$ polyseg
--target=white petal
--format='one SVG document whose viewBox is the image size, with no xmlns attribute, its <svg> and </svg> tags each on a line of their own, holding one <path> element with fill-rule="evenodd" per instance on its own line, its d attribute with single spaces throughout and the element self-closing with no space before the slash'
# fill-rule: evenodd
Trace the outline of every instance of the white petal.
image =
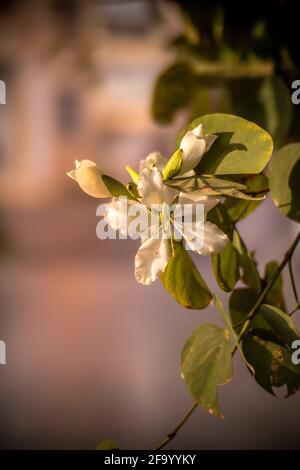
<svg viewBox="0 0 300 470">
<path fill-rule="evenodd" d="M 159 171 L 163 171 L 166 165 L 168 160 L 164 157 L 158 152 L 151 152 L 146 158 L 146 159 L 140 161 L 140 172 L 141 172 L 146 168 L 151 170 L 155 166 Z"/>
<path fill-rule="evenodd" d="M 176 224 L 176 230 L 180 233 L 182 237 L 186 242 L 186 249 L 192 250 L 201 255 L 208 255 L 219 252 L 226 246 L 229 240 L 227 236 L 214 224 L 207 222 L 202 223 L 201 221 L 197 221 L 192 223 Z"/>
<path fill-rule="evenodd" d="M 226 234 L 219 229 L 216 225 L 209 222 L 204 222 L 204 240 L 203 247 L 196 252 L 201 255 L 206 255 L 220 252 L 227 244 L 229 240 Z"/>
<path fill-rule="evenodd" d="M 186 243 L 186 249 L 194 251 L 198 253 L 204 246 L 204 225 L 203 221 L 191 222 L 183 221 L 185 222 L 181 224 L 174 222 L 175 228 L 179 232 Z"/>
<path fill-rule="evenodd" d="M 188 131 L 182 139 L 180 144 L 180 148 L 183 152 L 183 159 L 182 166 L 180 172 L 181 175 L 186 173 L 196 167 L 200 161 L 205 151 L 206 143 L 204 138 L 200 138 L 195 135 L 193 131 Z"/>
<path fill-rule="evenodd" d="M 196 137 L 200 138 L 204 138 L 205 136 L 205 134 L 204 129 L 202 124 L 199 124 L 197 127 L 192 130 L 192 131 L 195 135 Z"/>
<path fill-rule="evenodd" d="M 159 229 L 159 215 L 151 214 L 150 213 L 145 205 L 125 198 L 113 198 L 111 202 L 107 205 L 103 216 L 106 223 L 115 230 L 119 230 L 124 235 L 126 235 L 135 239 L 139 237 L 144 238 L 151 236 L 158 227 Z M 134 224 L 130 223 L 134 221 L 136 222 Z"/>
<path fill-rule="evenodd" d="M 212 209 L 215 205 L 217 205 L 219 201 L 217 197 L 207 196 L 203 195 L 202 190 L 198 190 L 188 193 L 181 192 L 179 195 L 178 202 L 180 204 L 191 204 L 196 206 L 198 204 L 203 204 L 204 206 L 204 214 L 206 215 L 208 211 Z"/>
<path fill-rule="evenodd" d="M 115 230 L 120 230 L 121 233 L 126 234 L 130 220 L 128 216 L 128 206 L 125 207 L 123 203 L 118 198 L 113 198 L 111 202 L 108 205 L 107 203 L 103 218 L 109 226 Z M 127 204 L 133 204 L 134 202 L 127 200 Z"/>
<path fill-rule="evenodd" d="M 205 152 L 207 152 L 211 147 L 213 143 L 217 140 L 218 136 L 213 134 L 211 135 L 206 135 L 205 137 L 206 145 Z"/>
<path fill-rule="evenodd" d="M 185 174 L 189 171 L 197 166 L 201 159 L 204 153 L 207 152 L 213 143 L 218 137 L 214 135 L 209 135 L 205 134 L 204 129 L 202 124 L 199 124 L 197 127 L 190 131 L 188 131 L 182 139 L 180 145 L 180 147 L 183 152 L 183 161 L 182 166 L 180 172 L 181 175 Z"/>
<path fill-rule="evenodd" d="M 149 285 L 157 279 L 160 273 L 164 271 L 168 263 L 170 256 L 169 240 L 161 237 L 159 239 L 153 238 L 148 239 L 142 243 L 135 257 L 135 276 L 137 281 L 142 284 Z"/>
<path fill-rule="evenodd" d="M 179 191 L 169 187 L 163 183 L 162 173 L 156 168 L 150 170 L 146 168 L 142 172 L 139 179 L 137 186 L 138 191 L 144 203 L 149 207 L 153 204 L 163 204 L 164 202 L 171 205 Z"/>
<path fill-rule="evenodd" d="M 75 160 L 76 169 L 71 171 L 67 174 L 78 183 L 81 189 L 88 194 L 93 197 L 100 198 L 104 198 L 111 197 L 111 195 L 104 183 L 102 179 L 102 173 L 99 167 L 93 162 L 89 160 L 83 160 L 81 161 Z"/>
</svg>

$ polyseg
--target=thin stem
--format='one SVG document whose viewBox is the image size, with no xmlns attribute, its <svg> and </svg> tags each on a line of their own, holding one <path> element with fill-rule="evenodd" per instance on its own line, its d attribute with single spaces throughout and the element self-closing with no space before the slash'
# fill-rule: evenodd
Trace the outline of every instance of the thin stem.
<svg viewBox="0 0 300 470">
<path fill-rule="evenodd" d="M 294 294 L 295 300 L 298 307 L 300 305 L 299 298 L 297 291 L 297 289 L 293 272 L 292 265 L 292 260 L 290 257 L 288 263 L 289 268 L 289 272 L 291 281 L 292 287 Z"/>
<path fill-rule="evenodd" d="M 292 316 L 296 311 L 300 309 L 300 304 L 297 304 L 293 310 L 289 313 L 289 316 Z"/>
<path fill-rule="evenodd" d="M 198 405 L 196 402 L 195 402 L 178 424 L 174 429 L 174 430 L 169 433 L 161 442 L 155 449 L 155 450 L 159 450 L 164 448 L 167 444 L 175 438 L 178 432 L 189 418 L 196 409 Z"/>
</svg>

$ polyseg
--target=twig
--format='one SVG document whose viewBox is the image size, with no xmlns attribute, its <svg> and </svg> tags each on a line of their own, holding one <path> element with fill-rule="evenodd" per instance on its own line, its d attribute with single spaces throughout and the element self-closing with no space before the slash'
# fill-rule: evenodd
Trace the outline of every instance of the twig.
<svg viewBox="0 0 300 470">
<path fill-rule="evenodd" d="M 300 304 L 297 304 L 293 310 L 289 313 L 289 316 L 292 316 L 296 311 L 300 309 Z"/>
<path fill-rule="evenodd" d="M 291 281 L 292 287 L 294 294 L 295 300 L 298 307 L 299 307 L 300 303 L 299 301 L 299 297 L 297 291 L 297 289 L 293 272 L 292 265 L 292 260 L 290 257 L 288 263 L 289 268 L 289 272 Z"/>
<path fill-rule="evenodd" d="M 178 432 L 189 418 L 196 409 L 198 405 L 196 402 L 195 402 L 182 419 L 179 423 L 174 429 L 174 430 L 169 433 L 155 449 L 155 450 L 159 450 L 164 448 L 169 442 L 175 438 Z"/>
</svg>

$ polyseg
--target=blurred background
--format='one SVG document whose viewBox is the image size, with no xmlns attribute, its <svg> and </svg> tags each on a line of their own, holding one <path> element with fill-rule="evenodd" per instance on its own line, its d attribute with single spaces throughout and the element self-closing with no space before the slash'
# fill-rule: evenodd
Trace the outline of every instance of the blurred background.
<svg viewBox="0 0 300 470">
<path fill-rule="evenodd" d="M 297 48 L 298 7 L 292 1 L 255 2 L 248 6 L 234 2 L 208 1 L 189 2 L 135 0 L 30 1 L 0 1 L 0 79 L 6 81 L 6 105 L 0 105 L 0 225 L 1 250 L 0 271 L 0 338 L 7 343 L 7 365 L 0 366 L 0 446 L 4 449 L 92 449 L 103 439 L 115 439 L 122 448 L 153 448 L 186 412 L 192 401 L 179 376 L 179 358 L 182 345 L 194 328 L 203 321 L 221 322 L 212 307 L 204 311 L 183 310 L 165 291 L 159 282 L 147 287 L 138 284 L 134 279 L 133 262 L 138 243 L 131 240 L 98 240 L 95 233 L 97 200 L 86 196 L 66 175 L 75 160 L 86 158 L 97 161 L 106 173 L 127 182 L 124 165 L 134 166 L 151 151 L 158 150 L 169 157 L 178 133 L 190 118 L 209 112 L 232 112 L 256 121 L 271 132 L 277 146 L 285 142 L 300 140 L 299 109 L 291 104 L 291 82 L 298 77 L 300 58 Z M 220 391 L 225 420 L 221 421 L 198 409 L 169 447 L 176 449 L 268 449 L 299 448 L 300 420 L 295 412 L 300 403 L 299 394 L 287 399 L 271 397 L 256 384 L 236 357 L 234 380 Z M 299 229 L 295 223 L 285 218 L 268 199 L 248 218 L 240 224 L 241 232 L 250 249 L 255 251 L 261 269 L 272 259 L 280 260 Z M 212 290 L 219 292 L 211 272 L 210 259 L 197 257 L 196 262 Z M 285 279 L 286 302 L 290 310 L 294 303 L 289 281 Z M 296 280 L 300 280 L 299 252 L 294 261 Z"/>
</svg>

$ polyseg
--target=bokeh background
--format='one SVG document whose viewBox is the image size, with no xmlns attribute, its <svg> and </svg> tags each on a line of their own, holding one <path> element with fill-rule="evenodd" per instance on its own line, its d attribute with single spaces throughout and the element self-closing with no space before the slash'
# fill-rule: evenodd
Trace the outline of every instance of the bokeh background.
<svg viewBox="0 0 300 470">
<path fill-rule="evenodd" d="M 138 242 L 120 240 L 100 241 L 95 237 L 97 200 L 86 195 L 64 174 L 73 167 L 74 160 L 86 158 L 97 161 L 106 173 L 126 182 L 125 164 L 137 167 L 140 159 L 154 149 L 170 156 L 178 132 L 188 120 L 191 110 L 189 105 L 166 119 L 153 111 L 152 98 L 155 80 L 184 50 L 184 36 L 195 42 L 195 31 L 180 10 L 178 2 L 155 1 L 0 1 L 0 78 L 7 83 L 7 104 L 0 106 L 0 224 L 1 231 L 0 336 L 7 344 L 7 365 L 0 366 L 0 446 L 4 449 L 93 449 L 101 439 L 114 438 L 122 448 L 153 448 L 184 414 L 192 401 L 179 375 L 179 360 L 182 344 L 200 322 L 209 321 L 222 324 L 212 306 L 204 311 L 189 311 L 178 306 L 158 282 L 148 287 L 136 284 L 132 263 Z M 298 414 L 300 395 L 286 399 L 271 397 L 255 383 L 237 357 L 234 380 L 220 390 L 224 422 L 198 409 L 169 447 L 176 449 L 266 449 L 299 448 L 300 421 Z M 267 199 L 239 228 L 250 249 L 255 250 L 260 269 L 271 259 L 280 260 L 299 228 L 285 217 Z M 259 78 L 277 73 L 290 93 L 290 82 L 298 70 L 280 67 L 274 40 L 285 41 L 273 32 L 274 36 L 266 36 L 274 53 L 272 64 L 258 71 Z M 219 292 L 211 272 L 210 259 L 197 257 L 196 262 L 212 290 Z M 284 126 L 291 113 L 284 95 L 285 105 L 270 124 L 275 130 Z M 213 101 L 204 109 L 223 110 L 218 82 L 209 92 Z M 201 25 L 212 22 L 206 7 L 210 2 L 198 1 L 197 6 Z M 229 72 L 235 76 L 240 61 L 225 53 Z M 287 277 L 284 289 L 289 309 L 295 305 Z M 300 131 L 295 125 L 287 139 L 300 141 Z M 294 261 L 296 280 L 300 282 L 299 252 Z M 231 50 L 241 45 L 239 37 L 231 34 Z M 266 2 L 269 6 L 274 3 L 279 11 L 287 2 Z M 209 70 L 207 83 L 220 72 Z M 214 47 L 207 41 L 204 50 L 215 51 Z M 267 13 L 273 19 L 274 9 L 270 7 Z M 236 2 L 228 2 L 234 11 Z M 295 47 L 290 56 L 297 57 Z M 247 13 L 245 7 L 240 22 Z"/>
</svg>

